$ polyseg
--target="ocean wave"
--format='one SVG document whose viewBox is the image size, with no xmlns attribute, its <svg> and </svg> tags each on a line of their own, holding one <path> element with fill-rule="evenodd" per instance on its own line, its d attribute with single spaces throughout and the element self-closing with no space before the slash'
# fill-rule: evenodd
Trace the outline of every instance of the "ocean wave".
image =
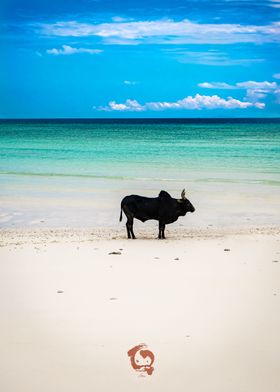
<svg viewBox="0 0 280 392">
<path fill-rule="evenodd" d="M 244 184 L 260 184 L 265 185 L 280 186 L 280 180 L 261 178 L 247 179 L 249 178 L 235 178 L 213 177 L 199 177 L 199 173 L 195 178 L 176 178 L 154 177 L 145 177 L 139 176 L 121 175 L 123 176 L 117 175 L 94 174 L 86 173 L 68 173 L 36 172 L 3 171 L 0 171 L 0 175 L 7 176 L 19 176 L 40 177 L 47 178 L 45 177 L 56 178 L 54 177 L 63 178 L 70 178 L 93 179 L 108 180 L 131 181 L 136 181 L 149 182 L 153 181 L 162 182 L 169 182 L 192 183 L 221 183 Z"/>
</svg>

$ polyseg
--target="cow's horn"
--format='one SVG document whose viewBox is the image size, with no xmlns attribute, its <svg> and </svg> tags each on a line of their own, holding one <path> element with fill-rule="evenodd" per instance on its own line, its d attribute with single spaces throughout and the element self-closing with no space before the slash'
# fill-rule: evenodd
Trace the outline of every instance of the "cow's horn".
<svg viewBox="0 0 280 392">
<path fill-rule="evenodd" d="M 183 189 L 181 193 L 181 199 L 184 199 L 182 200 L 186 199 L 185 193 L 185 189 Z"/>
</svg>

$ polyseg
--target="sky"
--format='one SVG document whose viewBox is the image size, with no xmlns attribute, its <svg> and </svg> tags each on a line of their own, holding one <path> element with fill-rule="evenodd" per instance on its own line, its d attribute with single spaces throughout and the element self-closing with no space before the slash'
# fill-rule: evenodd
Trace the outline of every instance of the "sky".
<svg viewBox="0 0 280 392">
<path fill-rule="evenodd" d="M 0 59 L 0 118 L 110 118 L 235 117 L 280 117 L 280 0 L 118 0 L 1 0 L 0 11 L 1 54 Z"/>
</svg>

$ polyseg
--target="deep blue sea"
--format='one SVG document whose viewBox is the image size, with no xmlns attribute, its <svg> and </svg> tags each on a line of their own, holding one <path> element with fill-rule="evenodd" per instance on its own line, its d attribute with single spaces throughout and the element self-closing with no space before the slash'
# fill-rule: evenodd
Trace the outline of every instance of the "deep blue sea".
<svg viewBox="0 0 280 392">
<path fill-rule="evenodd" d="M 2 226 L 45 223 L 51 225 L 83 225 L 82 217 L 85 216 L 85 224 L 90 225 L 87 210 L 92 212 L 92 225 L 108 225 L 114 216 L 113 212 L 122 196 L 129 193 L 140 193 L 154 196 L 163 188 L 178 196 L 184 186 L 198 203 L 205 201 L 207 206 L 216 205 L 218 200 L 222 200 L 221 193 L 230 198 L 231 193 L 240 201 L 243 197 L 245 205 L 249 200 L 250 191 L 254 193 L 255 200 L 272 196 L 272 205 L 280 185 L 280 119 L 255 119 L 181 120 L 42 120 L 0 121 L 0 187 Z M 208 202 L 205 192 L 214 200 Z M 203 221 L 201 216 L 199 223 Z"/>
</svg>

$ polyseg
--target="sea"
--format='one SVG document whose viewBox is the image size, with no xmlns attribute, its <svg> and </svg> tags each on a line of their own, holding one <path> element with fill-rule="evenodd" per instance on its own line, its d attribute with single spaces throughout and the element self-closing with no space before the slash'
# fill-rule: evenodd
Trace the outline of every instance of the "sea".
<svg viewBox="0 0 280 392">
<path fill-rule="evenodd" d="M 0 228 L 40 227 L 119 227 L 120 201 L 127 194 L 139 194 L 155 198 L 161 190 L 167 190 L 174 198 L 180 198 L 181 191 L 185 187 L 187 196 L 196 208 L 196 212 L 178 220 L 177 224 L 184 228 L 218 226 L 266 226 L 279 224 L 280 208 L 280 119 L 108 119 L 55 119 L 37 120 L 0 120 Z"/>
</svg>

